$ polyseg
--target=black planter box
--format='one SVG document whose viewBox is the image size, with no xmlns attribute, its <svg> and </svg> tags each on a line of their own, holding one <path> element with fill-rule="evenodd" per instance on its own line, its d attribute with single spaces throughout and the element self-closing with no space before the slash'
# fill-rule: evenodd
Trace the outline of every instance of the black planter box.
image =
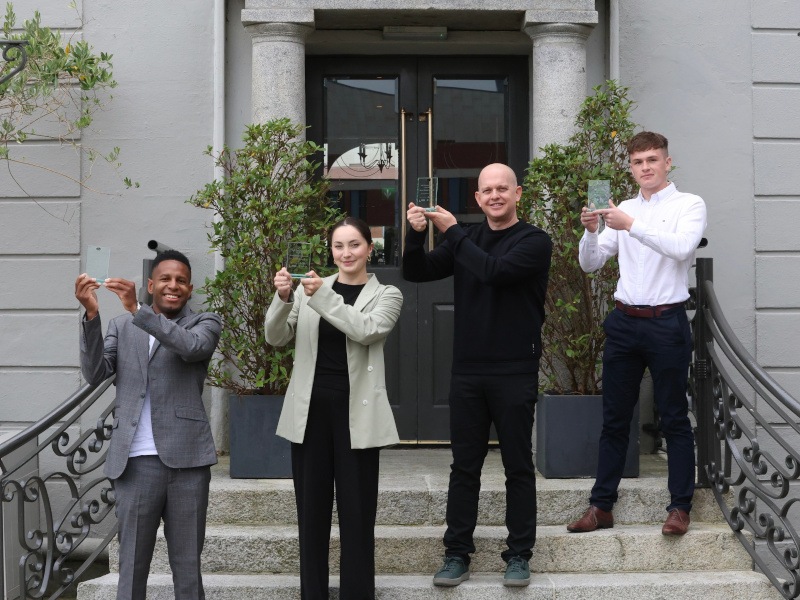
<svg viewBox="0 0 800 600">
<path fill-rule="evenodd" d="M 283 396 L 263 396 L 255 395 L 243 396 L 231 395 L 229 405 L 230 443 L 230 478 L 291 478 L 291 446 L 289 441 L 276 435 L 276 429 L 283 402 Z"/>
<path fill-rule="evenodd" d="M 595 477 L 598 459 L 598 446 L 603 422 L 602 409 L 602 396 L 558 395 L 554 396 L 545 394 L 537 401 L 536 416 L 536 467 L 545 478 L 564 478 Z M 630 440 L 623 477 L 639 477 L 639 407 L 637 403 L 631 425 Z"/>
</svg>

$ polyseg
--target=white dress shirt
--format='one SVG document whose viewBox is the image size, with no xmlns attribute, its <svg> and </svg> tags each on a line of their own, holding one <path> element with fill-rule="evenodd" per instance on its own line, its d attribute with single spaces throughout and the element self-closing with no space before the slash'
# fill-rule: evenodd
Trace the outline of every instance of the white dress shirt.
<svg viewBox="0 0 800 600">
<path fill-rule="evenodd" d="M 696 249 L 701 240 L 707 224 L 705 203 L 699 196 L 679 192 L 672 183 L 646 201 L 641 194 L 620 204 L 618 208 L 634 218 L 630 231 L 618 231 L 606 226 L 601 233 L 585 231 L 579 245 L 579 262 L 584 272 L 592 272 L 602 267 L 611 256 L 619 255 L 620 277 L 614 297 L 625 304 L 653 306 L 683 302 L 688 299 L 688 272 L 693 262 Z"/>
<path fill-rule="evenodd" d="M 149 455 L 157 455 L 158 453 L 155 444 L 152 426 L 151 401 L 149 385 L 148 382 L 145 398 L 142 409 L 130 448 L 129 457 Z M 151 352 L 156 338 L 150 334 L 149 339 L 149 352 Z"/>
</svg>

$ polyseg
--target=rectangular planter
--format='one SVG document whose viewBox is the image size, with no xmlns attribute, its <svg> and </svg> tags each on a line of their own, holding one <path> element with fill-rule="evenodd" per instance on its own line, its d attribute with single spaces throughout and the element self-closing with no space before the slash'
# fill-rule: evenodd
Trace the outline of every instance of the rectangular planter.
<svg viewBox="0 0 800 600">
<path fill-rule="evenodd" d="M 537 403 L 536 414 L 536 467 L 545 478 L 562 478 L 595 477 L 598 459 L 598 445 L 603 422 L 602 405 L 602 396 L 558 395 L 550 395 L 544 394 Z M 639 473 L 639 405 L 637 404 L 631 426 L 631 435 L 623 477 L 637 477 Z"/>
<path fill-rule="evenodd" d="M 290 441 L 276 435 L 276 430 L 283 402 L 283 396 L 266 396 L 254 395 L 240 396 L 231 394 L 229 404 L 230 444 L 230 478 L 292 478 Z"/>
</svg>

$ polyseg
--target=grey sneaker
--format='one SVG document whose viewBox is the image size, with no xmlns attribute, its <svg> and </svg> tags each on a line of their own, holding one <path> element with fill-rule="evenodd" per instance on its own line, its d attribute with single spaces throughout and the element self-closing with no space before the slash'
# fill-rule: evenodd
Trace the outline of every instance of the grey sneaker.
<svg viewBox="0 0 800 600">
<path fill-rule="evenodd" d="M 442 568 L 434 575 L 433 584 L 437 586 L 456 586 L 470 577 L 469 568 L 461 557 L 445 556 Z"/>
<path fill-rule="evenodd" d="M 529 562 L 520 556 L 513 556 L 508 562 L 504 578 L 504 585 L 508 587 L 521 587 L 528 586 L 530 582 L 530 577 Z"/>
</svg>

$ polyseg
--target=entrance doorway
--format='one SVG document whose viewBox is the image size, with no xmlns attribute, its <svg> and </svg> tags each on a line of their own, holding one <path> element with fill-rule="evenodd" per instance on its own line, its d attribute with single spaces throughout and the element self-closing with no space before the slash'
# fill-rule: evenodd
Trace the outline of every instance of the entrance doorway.
<svg viewBox="0 0 800 600">
<path fill-rule="evenodd" d="M 418 178 L 436 177 L 438 181 L 437 203 L 455 214 L 462 225 L 481 222 L 484 217 L 474 199 L 479 171 L 492 162 L 507 163 L 521 180 L 529 157 L 528 56 L 468 57 L 308 57 L 307 74 L 308 138 L 324 147 L 323 174 L 331 180 L 331 200 L 349 214 L 363 219 L 370 225 L 376 248 L 369 267 L 382 282 L 398 286 L 405 296 L 401 319 L 386 344 L 387 387 L 402 441 L 409 443 L 445 443 L 449 441 L 448 391 L 452 358 L 453 306 L 452 279 L 418 285 L 402 280 L 401 263 L 407 202 L 416 201 Z M 434 245 L 439 242 L 431 230 L 428 243 Z"/>
</svg>

